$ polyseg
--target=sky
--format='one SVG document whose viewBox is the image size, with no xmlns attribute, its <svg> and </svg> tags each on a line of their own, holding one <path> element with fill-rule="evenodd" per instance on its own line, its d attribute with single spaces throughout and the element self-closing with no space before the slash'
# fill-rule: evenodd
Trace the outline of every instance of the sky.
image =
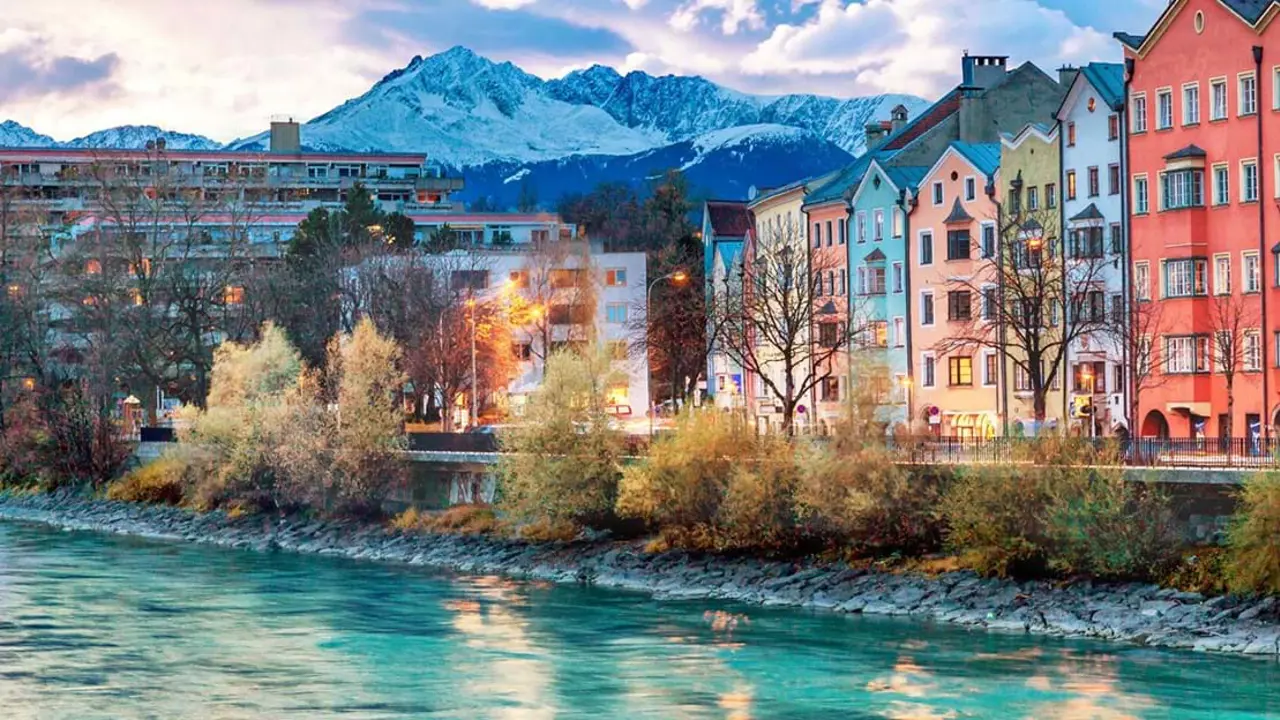
<svg viewBox="0 0 1280 720">
<path fill-rule="evenodd" d="M 961 52 L 1008 55 L 1012 64 L 1031 59 L 1049 72 L 1066 62 L 1121 61 L 1112 31 L 1147 32 L 1167 0 L 0 0 L 0 121 L 11 119 L 62 140 L 120 124 L 150 124 L 225 141 L 263 131 L 274 114 L 311 118 L 363 92 L 387 73 L 408 63 L 414 55 L 430 55 L 460 44 L 496 61 L 507 60 L 548 79 L 597 63 L 628 70 L 703 76 L 738 91 L 768 94 L 805 92 L 847 97 L 884 92 L 907 92 L 933 99 L 957 82 Z"/>
</svg>

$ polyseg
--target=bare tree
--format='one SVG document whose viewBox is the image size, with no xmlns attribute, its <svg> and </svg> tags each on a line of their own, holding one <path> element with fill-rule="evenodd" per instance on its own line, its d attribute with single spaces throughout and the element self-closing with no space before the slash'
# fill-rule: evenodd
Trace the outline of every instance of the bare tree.
<svg viewBox="0 0 1280 720">
<path fill-rule="evenodd" d="M 1116 355 L 1124 359 L 1124 366 L 1128 374 L 1128 404 L 1129 432 L 1131 436 L 1139 436 L 1141 420 L 1138 416 L 1142 394 L 1163 384 L 1168 376 L 1159 370 L 1156 342 L 1167 330 L 1163 314 L 1163 304 L 1142 300 L 1131 300 L 1128 308 L 1120 311 L 1105 333 L 1109 345 Z"/>
<path fill-rule="evenodd" d="M 1056 226 L 1056 218 L 1048 211 L 1015 210 L 998 218 L 994 237 L 971 237 L 954 230 L 948 232 L 948 243 L 962 244 L 964 252 L 977 259 L 973 273 L 949 280 L 949 303 L 957 306 L 954 330 L 934 347 L 938 352 L 971 351 L 982 347 L 1004 353 L 1026 379 L 1037 423 L 1043 422 L 1047 413 L 1047 398 L 1053 379 L 1065 368 L 1071 347 L 1082 338 L 1107 329 L 1105 277 L 1112 260 L 1107 259 L 1100 227 L 1074 234 L 1065 249 L 1046 229 Z M 980 305 L 976 312 L 971 308 L 974 301 Z"/>
<path fill-rule="evenodd" d="M 1229 439 L 1234 418 L 1235 382 L 1240 372 L 1261 370 L 1261 353 L 1257 302 L 1251 302 L 1241 294 L 1228 294 L 1213 297 L 1210 304 L 1209 324 L 1214 350 L 1214 363 L 1224 378 L 1227 395 L 1227 417 L 1226 432 Z"/>
<path fill-rule="evenodd" d="M 825 299 L 815 280 L 840 264 L 833 256 L 809 252 L 801 229 L 793 223 L 766 223 L 744 257 L 741 282 L 728 282 L 722 300 L 714 310 L 720 330 L 719 342 L 731 359 L 749 373 L 759 376 L 764 388 L 783 410 L 783 431 L 793 434 L 795 410 L 803 399 L 823 381 L 833 376 L 831 360 L 839 353 L 847 352 L 855 338 L 867 338 L 874 326 L 858 312 L 827 312 Z"/>
</svg>

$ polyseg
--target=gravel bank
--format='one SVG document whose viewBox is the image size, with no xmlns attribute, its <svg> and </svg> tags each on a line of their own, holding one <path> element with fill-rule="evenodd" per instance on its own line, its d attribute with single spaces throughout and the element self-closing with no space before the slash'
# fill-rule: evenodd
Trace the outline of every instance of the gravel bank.
<svg viewBox="0 0 1280 720">
<path fill-rule="evenodd" d="M 935 577 L 867 571 L 836 564 L 810 564 L 677 553 L 646 554 L 639 543 L 580 543 L 541 545 L 478 537 L 409 535 L 350 521 L 254 517 L 229 518 L 222 513 L 194 514 L 181 509 L 108 502 L 65 493 L 54 495 L 0 495 L 0 520 L 35 522 L 66 529 L 141 536 L 255 550 L 309 553 L 566 583 L 584 583 L 648 593 L 658 598 L 709 599 L 840 612 L 903 616 L 1001 631 L 1107 639 L 1162 647 L 1256 655 L 1280 655 L 1280 600 L 1212 597 L 1140 584 L 1075 583 L 1065 587 L 1046 581 L 1016 582 L 981 578 L 969 572 L 945 573 Z"/>
</svg>

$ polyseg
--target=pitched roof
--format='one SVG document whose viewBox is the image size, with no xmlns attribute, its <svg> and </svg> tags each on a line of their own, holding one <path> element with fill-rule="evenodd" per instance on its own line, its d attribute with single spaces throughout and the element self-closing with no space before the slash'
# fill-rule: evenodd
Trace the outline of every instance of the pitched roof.
<svg viewBox="0 0 1280 720">
<path fill-rule="evenodd" d="M 716 252 L 725 268 L 730 269 L 734 268 L 740 261 L 743 249 L 743 242 L 739 241 L 728 241 L 716 243 Z"/>
<path fill-rule="evenodd" d="M 1043 226 L 1036 218 L 1032 217 L 1022 223 L 1020 229 L 1025 232 L 1032 233 L 1044 230 Z"/>
<path fill-rule="evenodd" d="M 1000 162 L 1001 147 L 999 143 L 971 143 L 959 141 L 954 141 L 950 144 L 976 168 L 988 176 L 994 175 L 999 168 Z"/>
<path fill-rule="evenodd" d="M 879 157 L 893 155 L 878 150 L 865 153 L 843 168 L 829 181 L 817 187 L 809 194 L 805 203 L 805 207 L 844 199 L 847 190 L 857 185 L 865 174 L 872 160 Z"/>
<path fill-rule="evenodd" d="M 840 171 L 832 171 L 819 175 L 805 177 L 778 187 L 765 189 L 760 189 L 756 198 L 747 202 L 748 208 L 763 201 L 809 185 L 820 186 Z"/>
<path fill-rule="evenodd" d="M 883 170 L 893 184 L 900 190 L 915 190 L 928 172 L 930 168 L 926 166 L 904 166 L 884 165 Z"/>
<path fill-rule="evenodd" d="M 835 302 L 828 300 L 816 313 L 820 315 L 835 315 L 839 312 L 834 303 Z"/>
<path fill-rule="evenodd" d="M 1244 20 L 1255 25 L 1258 21 L 1272 4 L 1280 0 L 1219 0 L 1225 5 Z"/>
<path fill-rule="evenodd" d="M 1094 62 L 1081 67 L 1080 72 L 1091 84 L 1110 108 L 1117 109 L 1124 104 L 1124 69 L 1122 64 Z"/>
<path fill-rule="evenodd" d="M 867 263 L 878 262 L 883 262 L 886 260 L 886 256 L 880 248 L 875 248 L 864 257 L 863 261 Z"/>
<path fill-rule="evenodd" d="M 959 111 L 961 91 L 957 88 L 947 93 L 931 106 L 918 115 L 895 133 L 891 134 L 881 146 L 882 150 L 900 150 L 948 117 Z"/>
<path fill-rule="evenodd" d="M 1206 157 L 1206 151 L 1194 144 L 1191 144 L 1164 156 L 1164 160 L 1173 160 L 1191 158 L 1202 158 Z"/>
<path fill-rule="evenodd" d="M 1146 35 L 1137 35 L 1119 31 L 1113 33 L 1113 37 L 1131 50 L 1137 51 L 1146 39 Z"/>
<path fill-rule="evenodd" d="M 751 226 L 751 217 L 745 202 L 708 200 L 706 204 L 706 212 L 708 216 L 712 232 L 715 236 L 732 237 L 742 237 L 748 232 Z"/>
<path fill-rule="evenodd" d="M 1097 207 L 1095 203 L 1091 203 L 1075 215 L 1069 218 L 1070 221 L 1099 220 L 1105 219 Z"/>
<path fill-rule="evenodd" d="M 953 207 L 950 213 L 944 220 L 944 224 L 963 223 L 971 222 L 974 218 L 965 211 L 958 197 L 954 201 Z"/>
</svg>

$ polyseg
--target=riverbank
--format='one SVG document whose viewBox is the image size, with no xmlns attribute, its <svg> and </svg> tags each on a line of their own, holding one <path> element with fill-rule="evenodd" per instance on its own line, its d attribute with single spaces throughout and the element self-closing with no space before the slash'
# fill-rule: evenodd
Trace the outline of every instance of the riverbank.
<svg viewBox="0 0 1280 720">
<path fill-rule="evenodd" d="M 998 631 L 1103 639 L 1200 651 L 1280 656 L 1280 602 L 1275 598 L 1205 597 L 1144 584 L 1107 584 L 985 579 L 965 570 L 930 576 L 869 571 L 836 564 L 814 564 L 696 555 L 683 552 L 645 553 L 641 542 L 606 542 L 539 545 L 479 536 L 406 534 L 354 521 L 297 519 L 248 515 L 232 518 L 221 512 L 197 514 L 178 508 L 110 502 L 62 492 L 54 495 L 0 494 L 0 520 L 35 522 L 65 529 L 184 541 L 232 548 L 317 554 L 563 583 L 583 583 L 648 593 L 660 599 L 708 599 L 849 613 L 902 616 Z"/>
</svg>

